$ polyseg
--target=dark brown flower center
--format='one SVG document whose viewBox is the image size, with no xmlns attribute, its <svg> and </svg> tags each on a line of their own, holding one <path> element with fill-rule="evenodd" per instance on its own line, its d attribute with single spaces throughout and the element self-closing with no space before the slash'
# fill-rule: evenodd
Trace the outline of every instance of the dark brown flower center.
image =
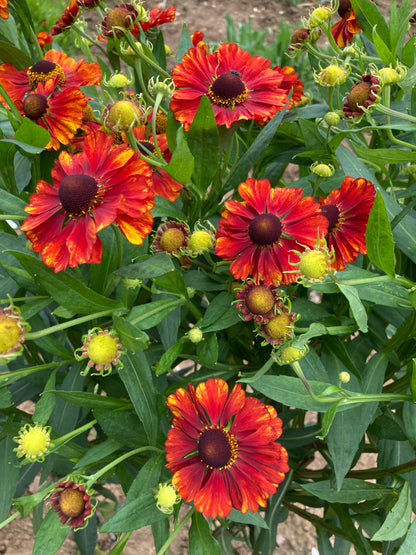
<svg viewBox="0 0 416 555">
<path fill-rule="evenodd" d="M 64 178 L 60 184 L 59 189 L 59 198 L 64 209 L 68 214 L 75 215 L 88 211 L 92 206 L 92 202 L 98 190 L 98 186 L 96 181 L 92 176 L 81 174 L 73 174 Z"/>
<path fill-rule="evenodd" d="M 155 152 L 155 148 L 154 144 L 149 141 L 140 141 L 138 144 L 138 148 L 141 154 L 145 155 L 145 156 L 149 154 L 148 150 L 149 151 L 152 153 L 153 153 Z"/>
<path fill-rule="evenodd" d="M 351 3 L 350 0 L 340 0 L 339 5 L 338 11 L 338 15 L 342 18 L 348 18 L 352 9 Z"/>
<path fill-rule="evenodd" d="M 31 87 L 35 89 L 38 83 L 46 83 L 47 80 L 56 77 L 58 74 L 60 77 L 58 84 L 60 86 L 64 84 L 65 80 L 65 75 L 62 68 L 57 64 L 53 62 L 46 60 L 42 60 L 35 63 L 32 67 L 28 69 L 27 74 Z"/>
<path fill-rule="evenodd" d="M 77 489 L 68 489 L 63 490 L 60 495 L 59 501 L 59 505 L 61 510 L 64 515 L 72 518 L 80 516 L 84 512 L 85 506 L 84 493 Z"/>
<path fill-rule="evenodd" d="M 333 204 L 327 204 L 329 205 L 325 205 L 321 206 L 321 211 L 324 216 L 328 219 L 328 234 L 334 229 L 338 222 L 340 212 L 337 206 Z"/>
<path fill-rule="evenodd" d="M 243 103 L 247 96 L 247 89 L 240 77 L 240 74 L 236 71 L 231 71 L 227 73 L 224 73 L 217 77 L 209 87 L 208 95 L 211 101 L 219 106 L 232 107 L 236 104 Z"/>
<path fill-rule="evenodd" d="M 48 104 L 47 98 L 43 95 L 38 93 L 32 93 L 25 98 L 23 102 L 23 110 L 26 116 L 32 120 L 36 120 L 40 118 L 45 114 L 47 110 Z"/>
<path fill-rule="evenodd" d="M 275 243 L 280 237 L 282 229 L 281 223 L 278 217 L 273 214 L 265 213 L 257 216 L 250 222 L 248 232 L 250 237 L 253 242 L 259 245 L 267 245 Z"/>
<path fill-rule="evenodd" d="M 274 295 L 270 288 L 264 285 L 256 285 L 249 290 L 246 295 L 245 299 L 247 308 L 254 314 L 265 314 L 271 311 L 274 305 L 275 300 Z"/>
<path fill-rule="evenodd" d="M 231 435 L 220 429 L 215 428 L 205 430 L 200 437 L 198 447 L 198 452 L 201 459 L 208 467 L 213 468 L 219 468 L 219 469 L 230 466 L 235 460 L 237 449 L 237 444 L 232 435 Z"/>
</svg>

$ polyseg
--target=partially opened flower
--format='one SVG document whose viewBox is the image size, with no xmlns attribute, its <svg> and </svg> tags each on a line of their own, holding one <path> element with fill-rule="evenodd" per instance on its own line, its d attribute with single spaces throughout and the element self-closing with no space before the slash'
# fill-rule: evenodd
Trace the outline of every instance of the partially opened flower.
<svg viewBox="0 0 416 555">
<path fill-rule="evenodd" d="M 252 56 L 237 45 L 232 43 L 220 44 L 216 52 L 209 53 L 198 47 L 190 48 L 180 63 L 173 68 L 172 77 L 176 88 L 169 106 L 176 119 L 187 126 L 191 124 L 203 95 L 207 95 L 212 104 L 217 124 L 229 127 L 235 122 L 242 120 L 268 120 L 278 111 L 282 110 L 287 102 L 286 89 L 281 86 L 283 77 L 279 71 L 273 70 L 270 66 L 270 61 L 259 56 Z"/>
<path fill-rule="evenodd" d="M 18 71 L 12 64 L 7 62 L 0 65 L 0 83 L 17 107 L 21 109 L 24 98 L 26 94 L 37 87 L 38 83 L 45 83 L 50 79 L 60 76 L 58 84 L 61 89 L 68 87 L 69 88 L 95 85 L 100 83 L 102 72 L 97 62 L 86 63 L 82 60 L 76 61 L 63 52 L 52 49 L 45 53 L 44 59 L 37 62 L 32 66 Z M 7 104 L 0 95 L 0 101 L 7 106 Z"/>
<path fill-rule="evenodd" d="M 87 524 L 89 518 L 95 513 L 95 506 L 91 504 L 93 492 L 91 490 L 87 490 L 84 484 L 75 482 L 74 480 L 60 481 L 55 487 L 55 491 L 51 494 L 50 502 L 62 523 L 72 527 L 76 530 L 84 528 Z"/>
<path fill-rule="evenodd" d="M 77 0 L 70 0 L 69 4 L 62 13 L 56 22 L 51 28 L 51 34 L 56 35 L 61 34 L 65 30 L 71 27 L 78 17 L 80 10 L 80 8 Z"/>
<path fill-rule="evenodd" d="M 32 425 L 27 424 L 19 430 L 18 436 L 13 439 L 19 444 L 14 450 L 19 458 L 24 457 L 27 462 L 36 462 L 34 461 L 42 462 L 47 454 L 50 443 L 50 434 L 51 428 L 48 426 L 41 426 L 37 424 Z"/>
<path fill-rule="evenodd" d="M 44 128 L 50 133 L 51 139 L 45 148 L 57 150 L 63 145 L 69 144 L 71 140 L 82 125 L 85 107 L 87 106 L 87 97 L 77 88 L 66 88 L 61 91 L 57 87 L 58 75 L 53 79 L 49 79 L 45 84 L 39 83 L 34 91 L 25 96 L 23 103 L 22 110 L 25 116 Z"/>
<path fill-rule="evenodd" d="M 292 282 L 296 280 L 297 274 L 285 273 L 293 269 L 289 263 L 289 251 L 294 249 L 302 251 L 307 246 L 314 246 L 317 235 L 325 235 L 328 221 L 320 215 L 319 206 L 312 197 L 303 197 L 303 191 L 299 188 L 272 188 L 267 179 L 256 180 L 249 177 L 238 189 L 243 201 L 230 200 L 226 202 L 217 233 L 216 254 L 225 260 L 232 260 L 230 271 L 236 279 L 244 280 L 250 276 L 258 284 L 262 278 L 267 285 Z"/>
<path fill-rule="evenodd" d="M 247 396 L 238 383 L 229 393 L 228 384 L 220 377 L 201 383 L 196 387 L 188 384 L 188 391 L 181 388 L 169 396 L 167 404 L 173 415 L 172 427 L 168 433 L 166 444 L 167 466 L 173 474 L 172 482 L 178 489 L 179 496 L 187 502 L 193 501 L 196 509 L 207 517 L 227 517 L 233 508 L 244 513 L 257 511 L 259 507 L 265 507 L 269 496 L 274 494 L 288 471 L 288 453 L 277 441 L 282 432 L 282 423 L 273 407 L 262 403 L 257 398 Z"/>
<path fill-rule="evenodd" d="M 44 31 L 40 31 L 37 35 L 37 40 L 39 44 L 39 46 L 43 49 L 45 48 L 47 44 L 51 44 L 53 41 L 53 37 L 48 33 Z"/>
<path fill-rule="evenodd" d="M 350 0 L 340 0 L 339 4 L 338 13 L 341 19 L 331 27 L 331 32 L 338 46 L 344 48 L 347 44 L 352 42 L 354 34 L 358 34 L 361 30 L 352 7 Z"/>
<path fill-rule="evenodd" d="M 176 14 L 176 8 L 172 6 L 163 10 L 155 6 L 150 12 L 148 12 L 142 8 L 142 13 L 139 13 L 139 16 L 131 32 L 134 36 L 138 37 L 140 34 L 140 28 L 145 32 L 149 29 L 160 25 L 174 21 Z"/>
<path fill-rule="evenodd" d="M 120 360 L 122 352 L 122 346 L 114 330 L 103 330 L 100 328 L 92 328 L 87 334 L 82 336 L 83 346 L 75 351 L 76 360 L 84 360 L 88 359 L 87 368 L 81 374 L 86 375 L 92 369 L 96 370 L 93 374 L 105 376 L 109 375 L 114 367 L 119 365 L 122 369 L 123 365 Z"/>
<path fill-rule="evenodd" d="M 319 197 L 322 213 L 328 220 L 328 231 L 326 239 L 329 250 L 333 250 L 335 254 L 335 260 L 331 263 L 331 267 L 337 270 L 343 270 L 347 264 L 355 260 L 359 253 L 366 254 L 365 235 L 369 214 L 375 200 L 375 189 L 372 183 L 363 178 L 345 177 L 340 189 L 335 189 L 325 198 Z"/>
<path fill-rule="evenodd" d="M 281 89 L 285 90 L 288 96 L 292 92 L 288 107 L 290 109 L 294 105 L 296 105 L 300 103 L 303 97 L 304 83 L 299 79 L 295 69 L 291 66 L 285 66 L 281 67 L 276 65 L 273 69 L 279 73 L 282 77 L 282 82 L 280 86 Z"/>
<path fill-rule="evenodd" d="M 84 150 L 73 155 L 62 151 L 52 170 L 53 186 L 41 179 L 37 184 L 36 191 L 30 198 L 30 203 L 24 210 L 30 214 L 21 227 L 31 242 L 35 252 L 39 252 L 44 263 L 56 272 L 85 263 L 97 263 L 101 261 L 102 245 L 97 233 L 114 222 L 130 242 L 139 245 L 152 229 L 153 218 L 150 211 L 154 205 L 154 194 L 151 188 L 151 168 L 128 145 L 113 145 L 113 136 L 98 132 L 87 135 L 84 140 Z"/>
<path fill-rule="evenodd" d="M 8 19 L 9 15 L 8 8 L 8 0 L 0 0 L 0 17 L 3 19 Z"/>
<path fill-rule="evenodd" d="M 20 311 L 12 305 L 5 308 L 0 308 L 0 361 L 2 364 L 6 364 L 20 355 L 23 349 L 23 345 L 25 338 L 25 332 L 28 331 L 29 326 L 23 319 L 20 314 Z"/>
</svg>

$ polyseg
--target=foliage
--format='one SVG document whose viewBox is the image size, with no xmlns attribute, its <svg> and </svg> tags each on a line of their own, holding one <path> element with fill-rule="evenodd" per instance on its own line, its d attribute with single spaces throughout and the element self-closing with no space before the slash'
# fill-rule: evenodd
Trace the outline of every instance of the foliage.
<svg viewBox="0 0 416 555">
<path fill-rule="evenodd" d="M 295 103 L 265 116 L 217 126 L 212 98 L 203 94 L 191 124 L 179 119 L 169 100 L 173 92 L 161 25 L 101 40 L 80 21 L 64 26 L 45 50 L 78 46 L 87 62 L 97 61 L 103 74 L 100 83 L 78 84 L 94 111 L 96 124 L 112 137 L 110 109 L 119 100 L 137 100 L 131 122 L 115 131 L 116 141 L 96 143 L 110 148 L 105 163 L 90 166 L 90 180 L 111 167 L 105 186 L 122 175 L 123 203 L 107 193 L 76 217 L 100 221 L 100 201 L 112 207 L 112 221 L 98 230 L 102 253 L 95 242 L 89 263 L 70 264 L 49 228 L 42 249 L 27 224 L 39 196 L 39 185 L 57 178 L 57 160 L 100 160 L 101 153 L 88 145 L 89 121 L 77 119 L 77 132 L 55 150 L 49 144 L 56 120 L 42 126 L 39 118 L 29 119 L 2 80 L 0 116 L 0 296 L 2 308 L 0 321 L 0 421 L 0 528 L 19 516 L 32 519 L 36 537 L 34 553 L 46 555 L 57 552 L 71 529 L 52 510 L 67 488 L 75 498 L 86 494 L 89 504 L 74 525 L 76 542 L 82 555 L 93 555 L 100 531 L 121 534 L 111 553 L 122 553 L 132 531 L 151 524 L 157 554 L 166 553 L 180 529 L 190 520 L 189 553 L 237 553 L 233 540 L 244 541 L 253 553 L 274 553 L 278 526 L 292 511 L 316 526 L 319 553 L 375 553 L 409 555 L 414 552 L 416 467 L 416 240 L 415 53 L 411 1 L 391 2 L 391 13 L 386 19 L 372 0 L 351 0 L 359 29 L 345 47 L 340 47 L 330 28 L 339 19 L 335 10 L 319 11 L 303 22 L 309 38 L 292 44 L 287 26 L 268 42 L 269 31 L 255 31 L 250 24 L 237 29 L 228 18 L 228 42 L 238 42 L 254 56 L 270 57 L 272 66 L 293 65 L 307 93 L 298 99 L 293 71 L 289 89 Z M 233 509 L 224 517 L 210 518 L 194 504 L 179 500 L 165 459 L 172 427 L 172 405 L 177 389 L 195 386 L 214 378 L 241 389 L 280 416 L 283 427 L 279 442 L 290 456 L 285 479 L 258 512 Z M 285 269 L 280 280 L 267 283 L 276 313 L 287 317 L 289 332 L 271 343 L 267 312 L 251 314 L 242 291 L 253 289 L 253 271 L 239 280 L 232 257 L 220 256 L 224 244 L 237 246 L 223 228 L 232 208 L 253 215 L 262 180 L 268 180 L 275 196 L 300 191 L 320 219 L 345 185 L 363 193 L 351 210 L 339 203 L 337 211 L 344 216 L 336 235 L 314 238 L 317 244 L 297 242 L 297 250 L 317 253 L 326 260 L 325 271 L 290 279 Z M 25 0 L 8 0 L 9 18 L 0 20 L 0 61 L 23 71 L 45 56 L 34 37 L 42 30 L 38 8 L 50 26 L 53 5 Z M 136 116 L 155 137 L 157 109 L 167 116 L 165 143 L 140 146 Z M 128 173 L 134 162 L 148 181 L 157 171 L 165 186 L 179 186 L 180 191 L 152 196 L 133 171 Z M 353 87 L 369 74 L 377 80 L 373 99 L 367 79 L 352 118 L 342 109 Z M 179 64 L 193 44 L 185 25 L 173 62 Z M 358 244 L 352 260 L 341 263 L 337 249 L 343 240 Z M 348 231 L 348 221 L 369 202 L 361 231 Z M 377 453 L 376 466 L 362 470 L 353 469 L 362 454 Z M 180 245 L 161 249 L 163 233 L 186 237 Z M 105 484 L 118 482 L 126 499 L 119 505 Z M 132 217 L 139 189 L 151 207 Z M 345 69 L 333 83 L 322 70 L 330 65 Z M 73 218 L 61 190 L 57 213 Z M 79 234 L 71 257 L 84 255 L 84 235 Z M 326 461 L 319 470 L 308 467 L 317 451 Z M 40 472 L 40 489 L 29 496 L 24 493 Z M 200 40 L 201 56 L 214 55 L 215 47 Z M 279 259 L 295 260 L 296 253 L 283 252 L 279 236 Z M 130 241 L 132 230 L 143 230 L 141 240 Z M 330 44 L 326 47 L 315 41 L 321 31 Z M 105 18 L 105 4 L 97 1 L 99 18 Z M 271 257 L 263 270 L 265 279 L 272 271 Z M 219 472 L 233 471 L 233 457 Z M 48 241 L 54 246 L 56 257 L 50 262 Z M 105 518 L 103 525 L 94 513 L 98 506 Z M 278 216 L 284 224 L 293 206 Z M 293 229 L 306 234 L 308 221 Z M 260 247 L 263 254 L 271 245 L 265 241 Z M 375 199 L 365 196 L 374 185 Z M 253 199 L 243 197 L 252 186 Z M 251 487 L 240 480 L 241 492 Z M 142 23 L 154 17 L 147 11 Z"/>
</svg>

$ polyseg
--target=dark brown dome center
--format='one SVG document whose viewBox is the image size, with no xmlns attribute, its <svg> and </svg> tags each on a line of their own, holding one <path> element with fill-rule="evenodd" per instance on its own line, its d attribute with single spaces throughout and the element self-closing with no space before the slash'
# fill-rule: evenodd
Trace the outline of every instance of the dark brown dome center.
<svg viewBox="0 0 416 555">
<path fill-rule="evenodd" d="M 249 235 L 253 243 L 260 245 L 269 245 L 275 243 L 280 237 L 282 230 L 282 226 L 280 220 L 276 215 L 269 213 L 265 213 L 257 216 L 250 222 L 248 230 Z"/>
<path fill-rule="evenodd" d="M 91 176 L 83 174 L 74 174 L 64 178 L 60 184 L 59 189 L 59 198 L 64 209 L 68 214 L 77 215 L 88 210 L 91 206 L 91 202 L 94 198 L 98 190 L 98 186 L 96 180 Z"/>
<path fill-rule="evenodd" d="M 48 104 L 47 98 L 43 95 L 39 93 L 32 93 L 25 98 L 23 102 L 23 110 L 26 116 L 32 120 L 36 120 L 40 118 L 45 114 L 47 110 Z"/>
<path fill-rule="evenodd" d="M 327 218 L 329 223 L 328 226 L 328 234 L 334 229 L 338 222 L 339 214 L 339 210 L 337 206 L 333 204 L 327 204 L 329 205 L 325 205 L 321 206 L 321 211 L 323 215 Z"/>
<path fill-rule="evenodd" d="M 227 464 L 231 461 L 233 452 L 230 442 L 226 433 L 219 429 L 208 429 L 203 432 L 200 437 L 198 447 L 198 452 L 201 459 L 206 465 L 212 468 L 221 468 L 228 465 Z"/>
<path fill-rule="evenodd" d="M 245 90 L 245 86 L 238 73 L 230 71 L 230 72 L 222 74 L 215 79 L 211 86 L 212 93 L 218 97 L 225 100 L 233 100 L 243 94 Z"/>
</svg>

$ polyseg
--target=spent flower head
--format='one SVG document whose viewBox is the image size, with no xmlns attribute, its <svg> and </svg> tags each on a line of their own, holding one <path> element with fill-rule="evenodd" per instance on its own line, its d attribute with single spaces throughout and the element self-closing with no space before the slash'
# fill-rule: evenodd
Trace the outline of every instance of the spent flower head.
<svg viewBox="0 0 416 555">
<path fill-rule="evenodd" d="M 163 95 L 163 98 L 167 99 L 171 98 L 175 90 L 175 86 L 171 78 L 166 78 L 161 82 L 159 75 L 156 79 L 153 75 L 148 82 L 148 90 L 151 95 L 155 97 L 159 94 Z"/>
<path fill-rule="evenodd" d="M 19 431 L 17 436 L 12 439 L 19 444 L 14 450 L 19 458 L 24 457 L 23 463 L 36 462 L 43 462 L 50 446 L 50 435 L 51 427 L 45 426 L 26 424 Z"/>
<path fill-rule="evenodd" d="M 73 479 L 60 481 L 55 487 L 55 489 L 50 498 L 50 503 L 60 519 L 62 524 L 66 524 L 74 528 L 75 531 L 86 527 L 88 523 L 88 519 L 94 514 L 96 505 L 92 503 L 93 497 L 93 491 L 86 488 L 86 484 L 78 477 Z"/>
<path fill-rule="evenodd" d="M 6 364 L 20 355 L 23 350 L 23 345 L 25 338 L 25 334 L 30 328 L 29 324 L 22 319 L 20 312 L 13 304 L 5 308 L 0 308 L 0 361 L 2 364 Z"/>
<path fill-rule="evenodd" d="M 120 357 L 124 352 L 115 331 L 113 330 L 105 330 L 98 327 L 92 329 L 82 337 L 83 345 L 75 351 L 75 356 L 78 361 L 88 359 L 87 368 L 80 374 L 85 375 L 92 369 L 97 370 L 92 374 L 98 374 L 102 376 L 110 375 L 113 367 L 118 366 L 123 367 Z"/>
<path fill-rule="evenodd" d="M 267 286 L 263 279 L 256 283 L 253 279 L 249 278 L 237 292 L 236 295 L 237 296 L 236 307 L 239 311 L 241 316 L 244 321 L 252 320 L 256 323 L 264 323 L 272 319 L 282 309 L 284 297 L 281 297 L 277 286 Z"/>
<path fill-rule="evenodd" d="M 180 257 L 184 256 L 184 250 L 187 247 L 190 233 L 187 224 L 181 222 L 171 221 L 167 221 L 160 225 L 152 243 L 152 247 L 155 252 L 166 252 L 172 256 Z"/>
</svg>

